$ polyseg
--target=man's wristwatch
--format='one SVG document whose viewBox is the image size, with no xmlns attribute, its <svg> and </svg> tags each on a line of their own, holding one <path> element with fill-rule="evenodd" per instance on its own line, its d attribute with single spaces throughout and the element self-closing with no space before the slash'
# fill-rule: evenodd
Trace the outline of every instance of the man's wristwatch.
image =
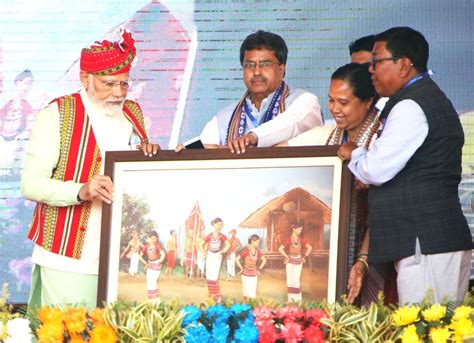
<svg viewBox="0 0 474 343">
<path fill-rule="evenodd" d="M 78 192 L 77 197 L 77 201 L 82 204 L 83 202 L 84 204 L 85 200 L 82 200 L 80 197 L 80 192 Z"/>
</svg>

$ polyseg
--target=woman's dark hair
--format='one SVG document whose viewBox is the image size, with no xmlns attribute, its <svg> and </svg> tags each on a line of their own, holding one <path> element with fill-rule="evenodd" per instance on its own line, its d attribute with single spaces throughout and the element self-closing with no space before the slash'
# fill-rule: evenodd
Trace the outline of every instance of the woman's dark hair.
<svg viewBox="0 0 474 343">
<path fill-rule="evenodd" d="M 404 57 L 409 58 L 414 68 L 419 72 L 423 72 L 427 71 L 427 66 L 429 55 L 429 44 L 421 33 L 409 27 L 394 27 L 376 35 L 375 42 L 386 42 L 386 49 L 391 52 L 393 57 Z"/>
<path fill-rule="evenodd" d="M 340 80 L 348 82 L 352 89 L 353 95 L 362 100 L 367 100 L 376 96 L 375 90 L 371 80 L 371 74 L 368 70 L 369 68 L 369 64 L 350 63 L 345 65 L 338 68 L 331 76 L 331 80 Z"/>
<path fill-rule="evenodd" d="M 261 30 L 253 33 L 246 37 L 242 44 L 240 48 L 240 62 L 243 66 L 245 51 L 264 49 L 273 50 L 275 55 L 278 60 L 280 64 L 286 64 L 288 52 L 288 49 L 286 44 L 282 37 L 276 34 Z"/>
<path fill-rule="evenodd" d="M 254 241 L 256 241 L 260 239 L 260 237 L 256 234 L 252 234 L 248 239 L 248 244 L 250 244 Z"/>
<path fill-rule="evenodd" d="M 290 226 L 290 227 L 292 230 L 298 228 L 303 227 L 303 223 L 301 222 L 293 222 Z"/>
<path fill-rule="evenodd" d="M 151 230 L 153 231 L 150 231 L 148 235 L 149 237 L 153 237 L 153 236 L 157 238 L 158 241 L 159 237 L 158 234 L 155 230 Z"/>
<path fill-rule="evenodd" d="M 221 218 L 217 217 L 211 221 L 212 226 L 213 225 L 220 222 L 224 222 L 223 221 Z"/>
</svg>

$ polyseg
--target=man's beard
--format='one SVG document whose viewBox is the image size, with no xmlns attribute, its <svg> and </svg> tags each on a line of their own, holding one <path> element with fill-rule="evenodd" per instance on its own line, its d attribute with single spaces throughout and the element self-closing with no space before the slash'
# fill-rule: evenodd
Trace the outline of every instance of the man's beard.
<svg viewBox="0 0 474 343">
<path fill-rule="evenodd" d="M 105 99 L 98 99 L 92 82 L 91 85 L 87 91 L 88 96 L 91 101 L 98 107 L 108 116 L 115 116 L 120 115 L 123 111 L 123 105 L 126 97 L 120 97 L 110 96 Z"/>
</svg>

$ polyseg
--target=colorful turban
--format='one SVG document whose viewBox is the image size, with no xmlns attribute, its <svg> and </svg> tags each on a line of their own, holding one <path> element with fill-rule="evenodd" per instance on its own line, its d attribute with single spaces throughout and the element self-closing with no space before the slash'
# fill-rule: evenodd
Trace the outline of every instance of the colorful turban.
<svg viewBox="0 0 474 343">
<path fill-rule="evenodd" d="M 104 40 L 101 42 L 97 42 L 89 47 L 82 49 L 80 61 L 80 70 L 97 75 L 112 75 L 121 74 L 129 71 L 131 67 L 131 64 L 136 55 L 136 49 L 134 45 L 134 40 L 130 32 L 126 30 L 123 30 L 121 42 L 111 42 Z"/>
</svg>

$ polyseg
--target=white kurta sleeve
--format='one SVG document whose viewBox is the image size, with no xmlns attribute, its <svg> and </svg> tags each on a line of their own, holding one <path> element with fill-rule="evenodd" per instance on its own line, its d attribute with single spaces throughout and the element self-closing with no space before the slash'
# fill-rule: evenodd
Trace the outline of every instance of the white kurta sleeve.
<svg viewBox="0 0 474 343">
<path fill-rule="evenodd" d="M 200 139 L 203 144 L 221 144 L 219 129 L 218 124 L 217 116 L 214 116 L 205 126 L 200 135 Z"/>
<path fill-rule="evenodd" d="M 318 99 L 315 95 L 308 92 L 304 92 L 286 108 L 286 110 L 270 121 L 252 130 L 258 137 L 258 147 L 268 147 L 290 139 L 301 133 L 317 126 L 322 126 L 323 122 L 321 110 Z"/>
<path fill-rule="evenodd" d="M 21 186 L 22 194 L 26 199 L 47 204 L 53 206 L 65 206 L 77 204 L 77 195 L 82 185 L 83 184 L 70 181 L 65 181 L 55 180 L 51 178 L 53 171 L 57 166 L 60 154 L 60 143 L 59 114 L 57 104 L 54 102 L 38 113 L 35 123 L 32 130 L 29 142 L 25 164 L 22 175 Z"/>
</svg>

